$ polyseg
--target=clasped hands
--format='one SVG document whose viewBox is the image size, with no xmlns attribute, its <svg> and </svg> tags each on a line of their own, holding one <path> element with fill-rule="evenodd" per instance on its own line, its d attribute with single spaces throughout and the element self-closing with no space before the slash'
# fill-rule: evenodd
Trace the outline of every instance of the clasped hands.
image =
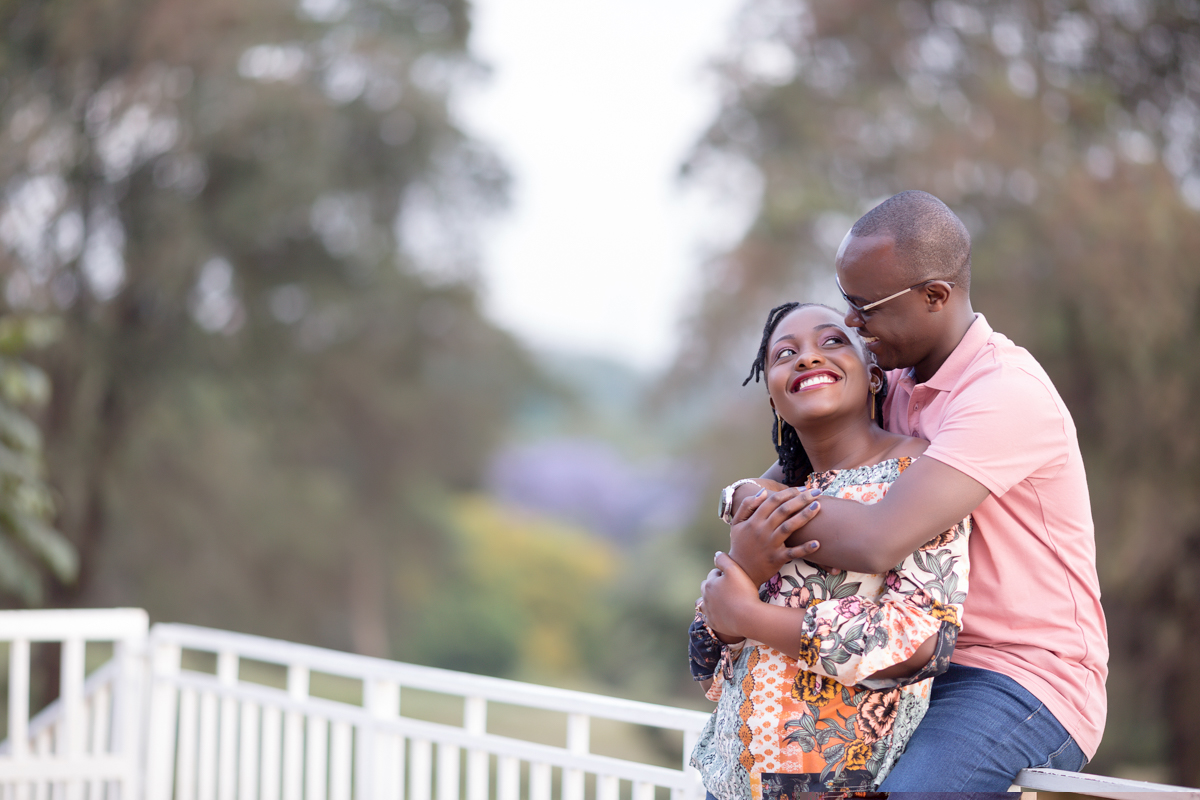
<svg viewBox="0 0 1200 800">
<path fill-rule="evenodd" d="M 733 519 L 729 554 L 717 552 L 714 561 L 715 567 L 701 584 L 700 606 L 711 629 L 728 645 L 748 637 L 746 622 L 760 602 L 757 589 L 791 560 L 811 556 L 820 546 L 815 540 L 789 548 L 786 543 L 789 537 L 801 528 L 819 512 L 819 490 L 783 486 L 763 480 L 771 487 L 741 502 Z"/>
</svg>

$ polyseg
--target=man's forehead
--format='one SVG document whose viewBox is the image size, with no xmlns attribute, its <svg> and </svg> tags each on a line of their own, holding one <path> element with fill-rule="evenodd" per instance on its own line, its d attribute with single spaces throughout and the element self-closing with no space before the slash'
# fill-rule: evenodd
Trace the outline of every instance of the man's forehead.
<svg viewBox="0 0 1200 800">
<path fill-rule="evenodd" d="M 895 241 L 892 236 L 885 234 L 858 237 L 848 234 L 841 244 L 836 262 L 836 269 L 843 282 L 857 280 L 872 282 L 877 279 L 884 279 L 898 271 L 900 266 L 895 256 Z"/>
</svg>

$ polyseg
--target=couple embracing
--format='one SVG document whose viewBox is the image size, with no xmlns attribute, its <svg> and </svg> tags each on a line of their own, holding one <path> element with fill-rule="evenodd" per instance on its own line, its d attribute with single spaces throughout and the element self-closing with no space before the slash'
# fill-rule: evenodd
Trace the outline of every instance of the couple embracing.
<svg viewBox="0 0 1200 800">
<path fill-rule="evenodd" d="M 772 434 L 779 459 L 762 478 L 736 481 L 721 494 L 721 516 L 731 524 L 731 545 L 704 582 L 690 636 L 691 672 L 718 705 L 692 757 L 712 799 L 794 797 L 801 792 L 1006 792 L 1018 771 L 1031 766 L 1081 770 L 1100 743 L 1106 712 L 1107 637 L 1095 565 L 1094 535 L 1084 468 L 1072 419 L 1047 375 L 1029 353 L 995 331 L 970 307 L 970 236 L 958 217 L 933 195 L 904 191 L 869 211 L 851 228 L 836 257 L 837 282 L 849 310 L 792 302 L 771 310 L 749 379 L 764 379 L 775 418 Z"/>
</svg>

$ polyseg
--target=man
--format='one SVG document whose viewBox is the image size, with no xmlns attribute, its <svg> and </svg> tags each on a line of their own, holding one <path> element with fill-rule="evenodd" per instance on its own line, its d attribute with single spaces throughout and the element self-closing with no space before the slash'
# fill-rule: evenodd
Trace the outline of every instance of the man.
<svg viewBox="0 0 1200 800">
<path fill-rule="evenodd" d="M 933 195 L 909 190 L 891 198 L 861 217 L 843 241 L 836 260 L 837 282 L 849 306 L 845 322 L 858 330 L 890 380 L 884 418 L 889 430 L 930 440 L 931 444 L 876 505 L 821 498 L 796 488 L 749 497 L 757 488 L 742 485 L 735 494 L 730 556 L 757 584 L 769 579 L 785 561 L 820 551 L 818 559 L 828 567 L 881 573 L 970 513 L 976 525 L 970 540 L 971 578 L 961 632 L 949 671 L 935 679 L 928 713 L 881 789 L 890 792 L 1003 792 L 1023 767 L 1081 770 L 1099 745 L 1106 713 L 1107 637 L 1095 566 L 1094 535 L 1084 470 L 1072 419 L 1047 375 L 1029 353 L 992 329 L 970 306 L 970 237 L 961 221 Z M 715 569 L 705 586 L 705 597 L 718 597 L 722 574 Z M 775 466 L 763 478 L 781 479 Z M 735 568 L 719 553 L 721 566 Z"/>
</svg>

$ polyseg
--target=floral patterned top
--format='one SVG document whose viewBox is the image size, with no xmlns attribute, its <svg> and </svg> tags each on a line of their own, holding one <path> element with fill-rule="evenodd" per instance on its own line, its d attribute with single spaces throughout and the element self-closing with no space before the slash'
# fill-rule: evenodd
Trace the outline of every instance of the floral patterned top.
<svg viewBox="0 0 1200 800">
<path fill-rule="evenodd" d="M 759 590 L 764 602 L 805 610 L 800 653 L 786 654 L 754 641 L 727 648 L 716 658 L 716 641 L 699 612 L 692 628 L 693 676 L 714 679 L 707 696 L 718 704 L 691 757 L 708 791 L 720 800 L 794 797 L 797 792 L 876 789 L 899 757 L 927 708 L 931 678 L 947 669 L 961 623 L 968 578 L 969 517 L 930 541 L 883 576 L 844 572 L 834 575 L 803 560 L 792 561 Z M 876 503 L 913 459 L 902 457 L 863 467 L 812 474 L 807 485 L 820 487 L 824 495 Z M 916 674 L 904 679 L 867 679 L 869 675 L 909 659 L 928 637 L 938 635 L 934 658 Z"/>
</svg>

